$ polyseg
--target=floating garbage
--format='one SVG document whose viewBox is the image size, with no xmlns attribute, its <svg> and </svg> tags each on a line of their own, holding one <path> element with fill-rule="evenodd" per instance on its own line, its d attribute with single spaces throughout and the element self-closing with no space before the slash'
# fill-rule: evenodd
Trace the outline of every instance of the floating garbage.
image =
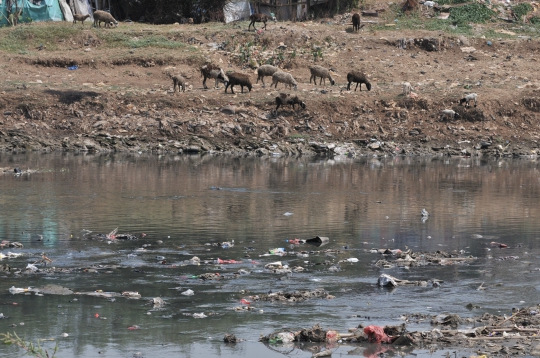
<svg viewBox="0 0 540 358">
<path fill-rule="evenodd" d="M 228 249 L 234 246 L 234 240 L 233 240 L 229 242 L 225 242 L 221 243 L 221 247 L 224 249 Z"/>
<path fill-rule="evenodd" d="M 2 240 L 0 243 L 0 248 L 7 247 L 5 246 L 12 248 L 23 248 L 24 246 L 22 243 L 18 242 L 11 242 L 7 240 Z"/>
<path fill-rule="evenodd" d="M 18 288 L 14 286 L 13 285 L 10 289 L 9 287 L 9 292 L 12 294 L 18 294 L 28 292 L 34 292 L 34 291 L 31 287 L 23 288 Z"/>
<path fill-rule="evenodd" d="M 395 279 L 391 276 L 386 274 L 382 274 L 378 279 L 377 284 L 378 286 L 387 287 L 395 287 L 398 285 Z"/>
<path fill-rule="evenodd" d="M 279 332 L 277 336 L 277 341 L 278 341 L 282 343 L 289 343 L 294 341 L 295 337 L 294 333 L 290 332 Z"/>
<path fill-rule="evenodd" d="M 330 330 L 326 332 L 326 341 L 329 342 L 335 342 L 339 340 L 340 339 L 340 335 L 337 331 L 333 330 Z"/>
<path fill-rule="evenodd" d="M 327 237 L 316 236 L 316 237 L 309 239 L 305 240 L 306 245 L 307 244 L 310 244 L 319 247 L 325 245 L 329 243 L 329 238 Z"/>
<path fill-rule="evenodd" d="M 194 291 L 190 289 L 187 290 L 181 293 L 182 295 L 187 296 L 192 296 L 194 295 Z"/>
<path fill-rule="evenodd" d="M 208 316 L 203 313 L 194 313 L 193 316 L 195 318 L 205 318 Z"/>
<path fill-rule="evenodd" d="M 290 273 L 292 272 L 291 268 L 287 265 L 286 264 L 282 264 L 281 261 L 276 262 L 270 263 L 265 265 L 265 269 L 272 270 L 273 273 L 281 274 L 285 274 Z"/>
<path fill-rule="evenodd" d="M 220 280 L 224 278 L 223 276 L 222 276 L 218 273 L 205 273 L 197 276 L 197 278 L 204 280 Z"/>
<path fill-rule="evenodd" d="M 141 298 L 141 296 L 138 292 L 130 291 L 123 291 L 121 295 L 128 298 L 133 299 L 137 299 Z"/>
<path fill-rule="evenodd" d="M 409 285 L 427 287 L 430 281 L 433 287 L 440 287 L 440 284 L 444 282 L 443 280 L 433 279 L 429 281 L 425 281 L 421 280 L 419 281 L 415 281 L 401 280 L 386 274 L 383 274 L 378 278 L 377 285 L 383 287 L 395 287 L 399 285 Z"/>
<path fill-rule="evenodd" d="M 423 210 L 422 208 L 421 215 L 422 216 L 421 220 L 423 223 L 426 222 L 429 217 L 429 212 L 424 208 Z"/>
<path fill-rule="evenodd" d="M 266 301 L 273 302 L 277 301 L 293 303 L 291 302 L 301 302 L 306 300 L 319 298 L 332 299 L 335 297 L 331 295 L 326 290 L 322 289 L 316 289 L 312 291 L 305 290 L 301 291 L 285 292 L 282 291 L 265 294 L 262 294 L 246 297 L 252 301 Z"/>
<path fill-rule="evenodd" d="M 371 326 L 366 327 L 364 328 L 364 332 L 367 336 L 370 343 L 390 343 L 391 341 L 387 334 L 384 332 L 384 328 L 383 327 L 371 325 Z"/>
<path fill-rule="evenodd" d="M 27 270 L 32 271 L 30 272 L 35 272 L 39 271 L 39 268 L 33 264 L 27 264 L 26 269 Z"/>
<path fill-rule="evenodd" d="M 242 261 L 238 261 L 233 259 L 229 260 L 223 260 L 219 258 L 218 257 L 216 261 L 215 259 L 215 263 L 220 264 L 238 264 L 242 263 Z"/>
<path fill-rule="evenodd" d="M 0 260 L 4 258 L 17 258 L 23 256 L 23 254 L 21 253 L 16 253 L 8 252 L 7 255 L 5 255 L 2 253 L 0 253 Z"/>
<path fill-rule="evenodd" d="M 237 343 L 239 341 L 235 335 L 233 334 L 225 334 L 224 338 L 223 339 L 224 343 Z"/>
<path fill-rule="evenodd" d="M 155 308 L 159 308 L 164 306 L 165 305 L 165 301 L 162 298 L 158 297 L 154 297 L 156 298 L 152 298 L 149 302 L 149 304 L 153 305 Z"/>
<path fill-rule="evenodd" d="M 279 255 L 281 256 L 286 255 L 286 252 L 284 248 L 274 248 L 269 250 L 269 254 L 274 255 Z"/>
</svg>

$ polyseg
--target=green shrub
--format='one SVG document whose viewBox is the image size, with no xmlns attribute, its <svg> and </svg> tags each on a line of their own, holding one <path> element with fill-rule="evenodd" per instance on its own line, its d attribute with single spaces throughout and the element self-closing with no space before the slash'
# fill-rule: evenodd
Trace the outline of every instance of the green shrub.
<svg viewBox="0 0 540 358">
<path fill-rule="evenodd" d="M 469 23 L 484 23 L 492 19 L 497 14 L 485 5 L 486 4 L 475 3 L 470 4 L 459 7 L 452 8 L 450 11 L 450 20 L 456 23 L 464 24 Z"/>
<path fill-rule="evenodd" d="M 513 14 L 514 18 L 518 21 L 522 21 L 523 20 L 523 16 L 533 10 L 533 6 L 528 3 L 521 3 L 512 7 Z"/>
<path fill-rule="evenodd" d="M 438 0 L 440 1 L 436 1 L 438 5 L 449 5 L 460 4 L 468 2 L 468 0 Z"/>
</svg>

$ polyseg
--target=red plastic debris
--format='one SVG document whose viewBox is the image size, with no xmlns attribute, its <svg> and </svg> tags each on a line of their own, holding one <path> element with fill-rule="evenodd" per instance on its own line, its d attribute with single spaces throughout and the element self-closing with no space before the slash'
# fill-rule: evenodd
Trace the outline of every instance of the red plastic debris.
<svg viewBox="0 0 540 358">
<path fill-rule="evenodd" d="M 288 242 L 290 244 L 300 244 L 300 239 L 296 238 L 294 239 L 286 240 L 286 242 Z"/>
<path fill-rule="evenodd" d="M 330 330 L 326 332 L 326 341 L 329 342 L 336 342 L 339 338 L 339 334 L 338 332 L 333 330 Z"/>
<path fill-rule="evenodd" d="M 242 304 L 250 305 L 251 303 L 252 302 L 245 300 L 247 299 L 241 299 L 240 302 Z"/>
<path fill-rule="evenodd" d="M 368 341 L 371 343 L 379 343 L 383 342 L 386 343 L 390 343 L 391 341 L 389 337 L 384 333 L 384 331 L 383 327 L 370 325 L 364 328 L 364 332 L 368 337 Z"/>
<path fill-rule="evenodd" d="M 133 325 L 133 326 L 128 327 L 128 330 L 137 330 L 141 328 L 137 325 Z"/>
<path fill-rule="evenodd" d="M 95 313 L 94 317 L 97 318 L 99 318 L 101 316 L 97 313 Z"/>
<path fill-rule="evenodd" d="M 217 261 L 218 264 L 236 264 L 241 263 L 241 261 L 231 260 L 223 260 L 218 258 Z"/>
</svg>

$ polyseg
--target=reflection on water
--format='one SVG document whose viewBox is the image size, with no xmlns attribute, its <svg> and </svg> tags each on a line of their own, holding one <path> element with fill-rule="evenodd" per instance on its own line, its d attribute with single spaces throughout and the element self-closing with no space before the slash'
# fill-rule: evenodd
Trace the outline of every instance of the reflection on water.
<svg viewBox="0 0 540 358">
<path fill-rule="evenodd" d="M 109 270 L 80 270 L 59 274 L 33 275 L 5 274 L 0 282 L 1 312 L 10 317 L 2 321 L 4 332 L 15 332 L 29 339 L 56 337 L 61 348 L 58 357 L 129 357 L 138 352 L 145 357 L 168 354 L 190 357 L 275 357 L 284 355 L 257 342 L 258 336 L 285 327 L 309 326 L 316 323 L 341 331 L 359 324 L 397 324 L 402 313 L 438 314 L 443 311 L 469 316 L 489 311 L 507 311 L 534 301 L 538 293 L 534 259 L 538 256 L 539 178 L 537 161 L 430 158 L 366 158 L 341 162 L 310 159 L 116 155 L 0 155 L 0 167 L 40 169 L 36 174 L 16 176 L 9 174 L 0 176 L 0 239 L 24 243 L 23 258 L 3 260 L 16 270 L 36 261 L 45 253 L 56 267 L 77 268 L 98 264 L 116 266 Z M 432 251 L 462 250 L 480 258 L 471 265 L 382 270 L 371 266 L 379 257 L 368 250 L 382 247 Z M 321 286 L 337 297 L 333 300 L 314 300 L 294 304 L 256 303 L 252 312 L 233 311 L 245 295 L 284 290 L 316 289 Z M 96 298 L 87 296 L 11 296 L 8 287 L 41 286 L 50 283 L 62 285 L 76 291 L 140 291 L 142 300 Z M 391 291 L 373 286 L 381 271 L 408 280 L 439 278 L 445 280 L 441 288 L 405 287 Z M 278 276 L 264 269 L 264 264 L 278 260 L 307 268 L 305 272 Z M 317 235 L 328 236 L 331 243 L 319 249 L 303 246 L 291 249 L 284 240 L 295 238 L 307 239 Z M 118 226 L 119 232 L 137 235 L 139 240 L 109 244 L 102 240 L 91 240 L 98 233 L 108 233 Z M 309 258 L 263 256 L 269 249 L 282 247 L 288 250 L 334 250 L 310 254 Z M 205 282 L 192 278 L 200 273 L 219 272 L 226 276 L 241 269 L 250 272 L 235 279 Z M 196 255 L 203 260 L 238 260 L 234 265 L 182 266 L 182 262 Z M 226 346 L 220 341 L 226 332 L 249 341 L 235 346 Z M 364 356 L 366 347 L 341 346 L 338 353 Z M 147 299 L 160 296 L 168 303 L 163 310 L 146 305 Z M 233 240 L 236 246 L 226 249 L 208 244 Z M 476 291 L 482 281 L 487 285 L 503 284 L 495 290 Z M 511 248 L 504 251 L 488 244 L 493 241 L 507 243 Z M 337 264 L 340 259 L 359 258 L 359 263 Z M 464 306 L 470 302 L 483 308 L 469 312 Z M 189 314 L 204 312 L 210 317 L 196 320 Z M 312 353 L 295 348 L 294 355 L 308 357 Z M 15 347 L 0 347 L 0 352 L 19 353 Z M 427 209 L 430 217 L 423 223 L 420 210 Z M 193 297 L 179 294 L 189 288 L 196 292 Z M 498 260 L 504 256 L 519 256 L 519 260 Z M 328 267 L 338 264 L 339 272 L 329 272 Z M 163 266 L 157 256 L 165 256 L 167 264 Z M 142 328 L 134 331 L 126 329 L 134 324 Z M 134 251 L 147 243 L 146 251 Z"/>
</svg>

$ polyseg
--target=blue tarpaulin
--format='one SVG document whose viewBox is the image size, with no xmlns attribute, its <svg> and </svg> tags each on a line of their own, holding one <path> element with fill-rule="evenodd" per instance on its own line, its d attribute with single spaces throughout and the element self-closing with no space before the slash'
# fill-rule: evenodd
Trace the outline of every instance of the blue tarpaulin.
<svg viewBox="0 0 540 358">
<path fill-rule="evenodd" d="M 22 7 L 22 13 L 19 18 L 19 22 L 24 23 L 24 22 L 43 21 L 63 21 L 64 19 L 58 0 L 0 0 L 0 26 L 9 25 L 8 19 L 9 13 L 15 13 L 17 3 L 20 10 Z M 9 6 L 12 11 L 7 11 Z"/>
</svg>

